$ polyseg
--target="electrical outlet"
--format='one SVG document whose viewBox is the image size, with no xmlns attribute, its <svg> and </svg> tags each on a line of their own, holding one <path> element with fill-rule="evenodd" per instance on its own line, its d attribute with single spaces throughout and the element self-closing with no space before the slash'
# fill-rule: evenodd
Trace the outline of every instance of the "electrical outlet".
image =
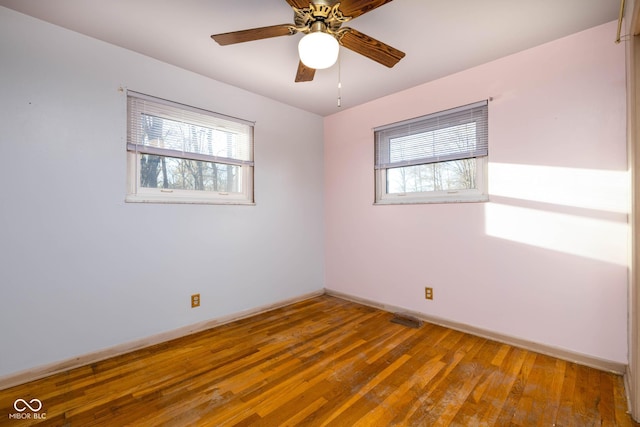
<svg viewBox="0 0 640 427">
<path fill-rule="evenodd" d="M 433 288 L 431 287 L 425 287 L 425 299 L 429 300 L 433 300 Z"/>
<path fill-rule="evenodd" d="M 192 295 L 191 296 L 191 306 L 192 308 L 199 307 L 200 305 L 200 294 L 194 294 Z"/>
</svg>

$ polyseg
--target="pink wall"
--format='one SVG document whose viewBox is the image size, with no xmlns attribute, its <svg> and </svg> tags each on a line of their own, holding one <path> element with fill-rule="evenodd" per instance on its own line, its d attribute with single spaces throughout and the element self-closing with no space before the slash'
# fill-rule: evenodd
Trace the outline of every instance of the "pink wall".
<svg viewBox="0 0 640 427">
<path fill-rule="evenodd" d="M 625 83 L 624 46 L 614 44 L 615 23 L 609 23 L 466 71 L 329 116 L 325 120 L 325 166 L 326 288 L 339 292 L 589 356 L 622 363 L 627 361 L 627 291 L 628 193 L 625 127 Z M 373 131 L 374 127 L 490 98 L 489 109 L 489 203 L 374 206 Z M 427 302 L 423 297 L 425 285 L 434 287 L 435 300 Z"/>
</svg>

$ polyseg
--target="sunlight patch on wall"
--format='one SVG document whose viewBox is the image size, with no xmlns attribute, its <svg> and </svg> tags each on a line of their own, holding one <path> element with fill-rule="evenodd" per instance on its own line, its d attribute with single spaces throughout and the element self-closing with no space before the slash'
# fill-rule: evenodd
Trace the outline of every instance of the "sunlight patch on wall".
<svg viewBox="0 0 640 427">
<path fill-rule="evenodd" d="M 624 266 L 628 265 L 627 258 L 627 239 L 628 227 L 626 223 L 591 218 L 494 203 L 488 203 L 485 207 L 486 233 L 491 236 L 561 252 Z"/>
<path fill-rule="evenodd" d="M 490 193 L 494 195 L 580 208 L 593 209 L 610 212 L 629 213 L 629 179 L 627 171 L 619 171 L 567 168 L 547 166 L 494 163 L 490 163 L 489 183 Z"/>
<path fill-rule="evenodd" d="M 488 235 L 495 237 L 623 266 L 628 265 L 628 220 L 629 192 L 628 175 L 626 171 L 591 170 L 528 165 L 490 164 L 490 202 L 485 205 L 485 228 Z"/>
</svg>

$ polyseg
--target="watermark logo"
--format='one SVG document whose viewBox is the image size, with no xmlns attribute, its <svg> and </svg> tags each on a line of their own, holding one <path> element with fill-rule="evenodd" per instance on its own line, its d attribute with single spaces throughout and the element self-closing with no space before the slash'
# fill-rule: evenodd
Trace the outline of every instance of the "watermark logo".
<svg viewBox="0 0 640 427">
<path fill-rule="evenodd" d="M 42 402 L 38 399 L 33 399 L 28 402 L 25 400 L 20 398 L 15 401 L 13 406 L 15 410 L 19 412 L 23 412 L 29 409 L 33 412 L 39 412 L 42 408 Z"/>
<path fill-rule="evenodd" d="M 41 400 L 34 398 L 28 401 L 24 399 L 20 398 L 14 401 L 13 407 L 17 412 L 8 414 L 8 418 L 11 419 L 21 420 L 28 419 L 46 419 L 46 412 L 41 412 L 43 405 Z"/>
</svg>

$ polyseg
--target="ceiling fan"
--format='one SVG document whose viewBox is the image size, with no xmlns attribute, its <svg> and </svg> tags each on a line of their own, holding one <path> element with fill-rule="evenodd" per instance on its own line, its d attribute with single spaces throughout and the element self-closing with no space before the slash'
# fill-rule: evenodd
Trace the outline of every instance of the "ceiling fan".
<svg viewBox="0 0 640 427">
<path fill-rule="evenodd" d="M 285 0 L 294 10 L 294 24 L 284 24 L 218 34 L 210 36 L 220 45 L 226 45 L 275 37 L 295 34 L 299 32 L 305 33 L 299 44 L 300 59 L 296 75 L 295 82 L 313 81 L 316 69 L 328 68 L 335 63 L 340 45 L 367 57 L 381 64 L 391 68 L 404 57 L 405 53 L 349 27 L 342 27 L 343 24 L 393 0 L 310 0 Z M 314 57 L 329 52 L 328 58 Z M 316 42 L 324 46 L 317 47 Z"/>
</svg>

